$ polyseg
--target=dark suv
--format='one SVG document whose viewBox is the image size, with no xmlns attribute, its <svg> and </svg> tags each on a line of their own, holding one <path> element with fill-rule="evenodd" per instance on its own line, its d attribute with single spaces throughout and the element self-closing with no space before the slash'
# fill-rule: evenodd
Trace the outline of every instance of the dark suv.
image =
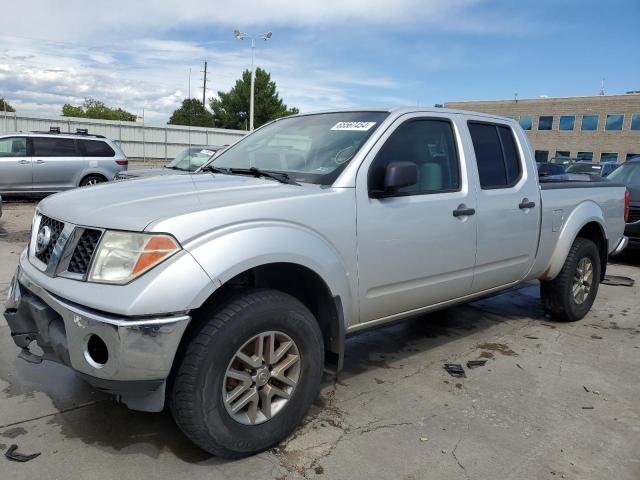
<svg viewBox="0 0 640 480">
<path fill-rule="evenodd" d="M 629 243 L 628 248 L 640 248 L 640 155 L 627 161 L 610 174 L 608 178 L 613 181 L 625 184 L 630 194 L 630 204 L 629 215 L 626 226 L 625 235 L 629 237 Z"/>
</svg>

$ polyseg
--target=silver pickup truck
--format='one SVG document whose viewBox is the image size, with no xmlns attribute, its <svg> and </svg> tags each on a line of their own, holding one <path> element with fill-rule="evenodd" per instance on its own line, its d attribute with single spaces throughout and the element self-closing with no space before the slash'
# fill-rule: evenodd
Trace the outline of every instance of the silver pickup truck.
<svg viewBox="0 0 640 480">
<path fill-rule="evenodd" d="M 262 127 L 226 150 L 198 173 L 92 186 L 51 196 L 40 203 L 34 218 L 30 244 L 22 254 L 4 313 L 23 359 L 36 363 L 47 359 L 67 365 L 98 389 L 112 393 L 133 410 L 160 411 L 167 401 L 180 428 L 201 448 L 219 456 L 237 457 L 261 451 L 281 441 L 296 428 L 318 393 L 323 369 L 341 369 L 346 335 L 485 296 L 539 278 L 544 308 L 560 322 L 584 318 L 594 302 L 610 253 L 624 249 L 625 187 L 603 179 L 574 182 L 546 179 L 541 185 L 525 134 L 514 120 L 484 114 L 438 109 L 407 108 L 333 111 L 284 118 Z"/>
</svg>

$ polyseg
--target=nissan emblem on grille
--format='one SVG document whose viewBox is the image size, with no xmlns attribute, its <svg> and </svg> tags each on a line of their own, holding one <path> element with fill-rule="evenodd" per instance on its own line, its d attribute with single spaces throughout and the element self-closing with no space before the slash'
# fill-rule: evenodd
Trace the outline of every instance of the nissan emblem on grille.
<svg viewBox="0 0 640 480">
<path fill-rule="evenodd" d="M 36 240 L 36 247 L 37 253 L 43 253 L 49 245 L 51 241 L 51 230 L 49 226 L 45 225 L 40 228 L 37 235 Z"/>
</svg>

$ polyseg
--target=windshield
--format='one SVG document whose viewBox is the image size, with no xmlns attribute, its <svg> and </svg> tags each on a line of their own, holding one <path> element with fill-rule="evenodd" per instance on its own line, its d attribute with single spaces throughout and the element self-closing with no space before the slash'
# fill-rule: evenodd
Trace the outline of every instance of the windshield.
<svg viewBox="0 0 640 480">
<path fill-rule="evenodd" d="M 296 181 L 327 185 L 332 184 L 341 172 L 387 116 L 389 112 L 376 112 L 360 111 L 307 115 L 284 118 L 257 130 L 220 154 L 212 163 L 217 168 L 234 168 L 245 169 L 252 168 L 285 173 Z"/>
<path fill-rule="evenodd" d="M 635 163 L 625 163 L 620 166 L 610 174 L 607 178 L 614 181 L 622 183 L 628 186 L 640 186 L 640 163 L 633 162 Z"/>
<path fill-rule="evenodd" d="M 596 174 L 600 173 L 601 166 L 596 164 L 580 163 L 576 163 L 566 168 L 567 173 L 575 173 Z"/>
<path fill-rule="evenodd" d="M 191 147 L 183 150 L 170 163 L 166 165 L 166 168 L 170 168 L 188 171 L 194 171 L 200 167 L 214 155 L 216 151 L 201 147 Z"/>
</svg>

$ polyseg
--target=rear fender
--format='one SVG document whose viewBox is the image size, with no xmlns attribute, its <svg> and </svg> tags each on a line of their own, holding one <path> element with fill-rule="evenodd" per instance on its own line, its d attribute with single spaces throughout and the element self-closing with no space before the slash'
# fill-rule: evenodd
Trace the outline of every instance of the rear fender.
<svg viewBox="0 0 640 480">
<path fill-rule="evenodd" d="M 603 238 L 608 241 L 605 225 L 604 215 L 600 206 L 591 200 L 587 200 L 576 206 L 565 221 L 555 246 L 553 253 L 547 266 L 539 280 L 551 280 L 557 276 L 561 270 L 568 255 L 569 251 L 581 229 L 588 224 L 594 222 L 599 226 Z"/>
</svg>

